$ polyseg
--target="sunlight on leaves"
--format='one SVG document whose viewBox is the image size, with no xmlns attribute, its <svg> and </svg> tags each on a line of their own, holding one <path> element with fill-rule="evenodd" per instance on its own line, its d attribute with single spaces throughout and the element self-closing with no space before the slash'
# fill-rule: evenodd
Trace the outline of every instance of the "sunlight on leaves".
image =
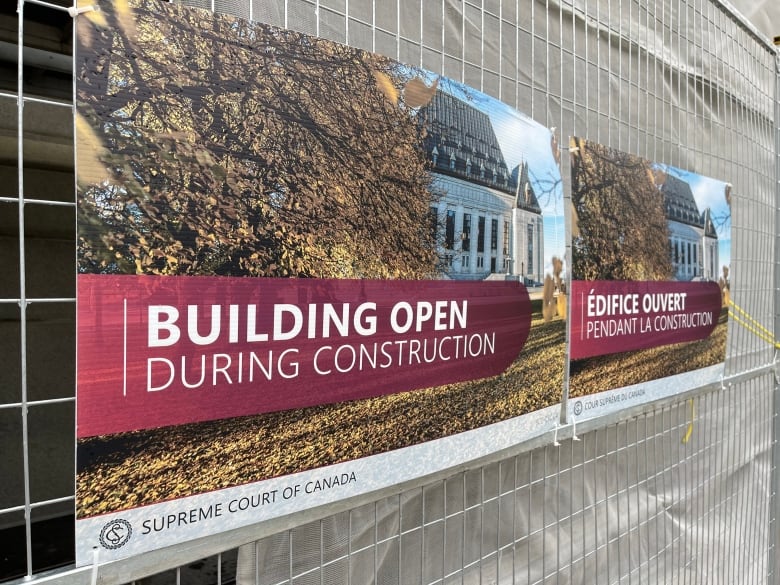
<svg viewBox="0 0 780 585">
<path fill-rule="evenodd" d="M 393 105 L 397 105 L 399 98 L 399 92 L 388 75 L 380 71 L 374 70 L 373 73 L 378 88 Z"/>
</svg>

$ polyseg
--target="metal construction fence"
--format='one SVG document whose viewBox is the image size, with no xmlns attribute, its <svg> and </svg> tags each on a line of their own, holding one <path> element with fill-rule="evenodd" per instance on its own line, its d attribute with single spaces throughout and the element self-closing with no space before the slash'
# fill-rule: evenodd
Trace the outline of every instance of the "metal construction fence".
<svg viewBox="0 0 780 585">
<path fill-rule="evenodd" d="M 670 387 L 652 400 L 575 425 L 555 407 L 536 414 L 524 442 L 463 467 L 440 470 L 413 483 L 120 562 L 75 569 L 68 555 L 74 536 L 51 522 L 73 520 L 75 311 L 72 94 L 29 74 L 33 66 L 49 67 L 69 83 L 71 39 L 45 53 L 29 47 L 50 28 L 73 33 L 71 3 L 19 0 L 16 44 L 2 41 L 3 57 L 19 74 L 0 93 L 3 190 L 0 194 L 0 376 L 0 524 L 21 546 L 8 549 L 23 560 L 23 569 L 10 577 L 32 583 L 230 583 L 273 585 L 513 583 L 778 583 L 777 464 L 776 335 L 780 305 L 777 289 L 780 153 L 778 54 L 726 1 L 706 0 L 190 0 L 180 3 L 286 27 L 374 52 L 447 76 L 499 99 L 553 130 L 563 146 L 575 135 L 652 160 L 726 181 L 732 185 L 731 312 L 725 373 L 721 382 Z M 45 530 L 67 549 L 47 572 Z M 568 156 L 562 156 L 563 176 L 568 189 Z"/>
</svg>

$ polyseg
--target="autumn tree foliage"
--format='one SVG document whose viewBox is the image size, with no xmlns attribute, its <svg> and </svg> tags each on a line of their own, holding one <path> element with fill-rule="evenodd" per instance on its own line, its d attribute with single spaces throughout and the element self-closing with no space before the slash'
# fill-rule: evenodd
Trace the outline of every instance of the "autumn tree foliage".
<svg viewBox="0 0 780 585">
<path fill-rule="evenodd" d="M 722 302 L 722 307 L 728 307 L 730 303 L 730 291 L 729 266 L 722 266 L 722 276 L 718 279 L 719 286 L 721 290 Z"/>
<path fill-rule="evenodd" d="M 571 142 L 573 227 L 572 249 L 572 270 L 575 279 L 586 280 L 670 280 L 674 273 L 669 250 L 669 231 L 664 209 L 663 195 L 655 184 L 650 163 L 644 159 L 574 137 Z"/>
<path fill-rule="evenodd" d="M 434 199 L 427 163 L 421 147 L 424 130 L 414 116 L 415 103 L 405 103 L 403 90 L 410 73 L 391 60 L 303 34 L 150 0 L 105 4 L 105 9 L 80 20 L 77 81 L 77 126 L 79 225 L 79 261 L 80 271 L 155 274 L 400 278 L 426 278 L 434 272 L 437 258 L 429 211 Z"/>
<path fill-rule="evenodd" d="M 562 259 L 556 256 L 552 256 L 552 276 L 548 273 L 545 277 L 543 285 L 542 304 L 542 312 L 544 320 L 548 322 L 557 315 L 566 318 L 566 313 L 565 282 L 562 276 L 564 263 Z"/>
</svg>

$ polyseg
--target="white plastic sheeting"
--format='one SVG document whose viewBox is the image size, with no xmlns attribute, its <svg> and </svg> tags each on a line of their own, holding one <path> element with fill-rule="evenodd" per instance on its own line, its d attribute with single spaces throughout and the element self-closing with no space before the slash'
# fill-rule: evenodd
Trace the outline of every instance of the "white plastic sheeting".
<svg viewBox="0 0 780 585">
<path fill-rule="evenodd" d="M 752 583 L 775 582 L 773 483 L 774 348 L 759 332 L 774 325 L 774 278 L 776 221 L 775 54 L 764 38 L 721 3 L 660 1 L 643 3 L 616 0 L 561 2 L 444 2 L 398 2 L 388 20 L 378 19 L 365 2 L 319 2 L 316 26 L 288 19 L 293 1 L 278 9 L 276 23 L 360 46 L 451 76 L 499 98 L 566 136 L 577 135 L 661 162 L 727 181 L 734 185 L 732 295 L 742 312 L 731 322 L 728 360 L 724 382 L 699 386 L 681 377 L 666 380 L 668 399 L 591 422 L 578 439 L 534 450 L 518 444 L 518 455 L 474 467 L 303 526 L 240 548 L 238 582 L 242 584 L 317 582 L 436 583 Z M 349 35 L 354 13 L 371 14 L 370 35 Z M 396 35 L 396 43 L 382 44 L 385 35 Z"/>
<path fill-rule="evenodd" d="M 772 0 L 733 0 L 732 4 L 736 11 L 740 12 L 759 32 L 771 40 L 780 35 L 780 4 Z"/>
<path fill-rule="evenodd" d="M 776 460 L 775 347 L 771 341 L 778 322 L 777 236 L 778 229 L 777 55 L 764 36 L 734 13 L 732 5 L 716 0 L 571 0 L 196 0 L 180 2 L 292 28 L 380 53 L 446 75 L 500 99 L 557 132 L 561 145 L 573 134 L 659 162 L 732 183 L 732 297 L 741 310 L 741 322 L 733 318 L 723 382 L 699 384 L 675 378 L 652 400 L 578 424 L 557 426 L 557 408 L 541 414 L 551 424 L 531 432 L 516 447 L 431 476 L 365 497 L 122 562 L 24 580 L 28 582 L 78 583 L 91 577 L 102 583 L 120 583 L 149 575 L 152 583 L 171 581 L 163 571 L 208 556 L 216 577 L 192 567 L 176 570 L 175 579 L 231 581 L 233 570 L 219 554 L 241 544 L 237 577 L 240 584 L 434 583 L 777 583 Z M 760 23 L 760 11 L 774 15 L 775 1 L 751 3 L 743 12 Z M 568 181 L 567 156 L 563 156 L 563 176 Z"/>
</svg>

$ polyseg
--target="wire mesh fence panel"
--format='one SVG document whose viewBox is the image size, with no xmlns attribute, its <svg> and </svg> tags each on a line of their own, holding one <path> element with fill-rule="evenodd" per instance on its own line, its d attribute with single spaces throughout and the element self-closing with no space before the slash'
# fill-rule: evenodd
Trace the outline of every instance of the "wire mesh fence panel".
<svg viewBox="0 0 780 585">
<path fill-rule="evenodd" d="M 0 174 L 6 179 L 0 205 L 0 345 L 4 358 L 0 400 L 0 470 L 0 527 L 15 539 L 0 580 L 76 583 L 90 575 L 104 583 L 238 583 L 242 585 L 437 584 L 688 583 L 776 583 L 776 377 L 778 182 L 780 167 L 777 52 L 725 3 L 717 0 L 268 0 L 182 0 L 179 4 L 260 21 L 364 49 L 466 84 L 526 114 L 553 132 L 565 156 L 569 136 L 579 136 L 611 148 L 728 183 L 731 215 L 730 316 L 723 383 L 697 385 L 670 378 L 664 399 L 573 425 L 567 411 L 561 432 L 490 457 L 356 501 L 257 528 L 254 542 L 243 532 L 243 546 L 226 546 L 219 535 L 198 546 L 209 555 L 196 563 L 187 547 L 93 569 L 72 569 L 73 451 L 75 327 L 72 254 L 74 235 L 72 116 L 61 84 L 72 84 L 71 73 L 31 76 L 35 51 L 20 51 L 13 82 L 0 78 L 0 124 L 14 140 L 0 139 Z M 19 40 L 42 34 L 31 18 L 72 34 L 65 3 L 25 0 L 14 17 Z M 571 202 L 571 166 L 568 156 L 560 157 L 566 208 Z M 59 54 L 71 59 L 72 41 L 60 39 Z M 47 21 L 34 10 L 66 15 Z M 47 557 L 47 542 L 59 551 Z M 45 577 L 40 571 L 64 565 Z"/>
<path fill-rule="evenodd" d="M 771 567 L 771 549 L 767 525 L 770 512 L 766 488 L 771 479 L 772 392 L 766 389 L 772 376 L 741 385 L 741 393 L 726 391 L 708 394 L 581 435 L 578 440 L 519 455 L 352 511 L 349 526 L 352 539 L 366 539 L 366 548 L 344 552 L 351 581 L 340 578 L 323 582 L 446 583 L 560 583 L 671 582 L 688 579 L 694 582 L 739 583 L 763 582 Z M 295 575 L 279 577 L 275 556 L 281 542 L 288 557 L 316 558 L 320 550 L 332 548 L 337 537 L 324 531 L 331 518 L 308 527 L 314 533 L 322 526 L 322 540 L 289 542 L 277 535 L 260 541 L 245 551 L 247 566 L 259 571 L 241 583 L 296 583 Z M 386 538 L 375 545 L 371 540 L 381 524 L 390 528 Z"/>
</svg>

